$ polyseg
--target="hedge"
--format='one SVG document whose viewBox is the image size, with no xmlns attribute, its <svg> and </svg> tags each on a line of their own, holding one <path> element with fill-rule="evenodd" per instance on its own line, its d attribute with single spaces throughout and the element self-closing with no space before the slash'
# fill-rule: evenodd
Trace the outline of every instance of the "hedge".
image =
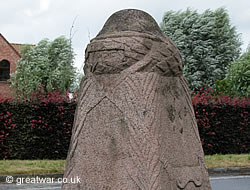
<svg viewBox="0 0 250 190">
<path fill-rule="evenodd" d="M 250 106 L 243 107 L 237 106 L 227 105 L 214 105 L 212 104 L 208 105 L 204 105 L 200 104 L 195 106 L 195 110 L 198 127 L 203 148 L 206 155 L 217 154 L 233 154 L 250 153 L 250 135 L 249 114 L 249 110 Z"/>
<path fill-rule="evenodd" d="M 51 103 L 45 104 L 46 103 L 38 104 L 15 104 L 4 102 L 6 103 L 0 103 L 0 159 L 65 159 L 67 154 L 68 149 L 71 136 L 71 132 L 76 104 L 66 102 L 58 104 Z"/>
<path fill-rule="evenodd" d="M 211 89 L 202 89 L 198 92 L 194 92 L 192 95 L 192 101 L 194 108 L 199 131 L 202 145 L 206 155 L 217 154 L 231 154 L 250 153 L 250 126 L 249 119 L 250 99 L 246 97 L 231 97 L 226 95 L 222 92 L 214 91 Z"/>
<path fill-rule="evenodd" d="M 68 151 L 76 105 L 75 101 L 71 102 L 63 101 L 56 102 L 46 101 L 39 103 L 15 103 L 7 101 L 0 101 L 0 159 L 65 159 Z M 228 97 L 218 96 L 220 97 L 211 96 L 211 93 L 198 93 L 193 95 L 193 101 L 197 122 L 204 151 L 206 155 L 219 153 L 222 154 L 229 154 L 250 153 L 250 146 L 249 103 L 249 99 L 245 99 L 241 100 Z"/>
</svg>

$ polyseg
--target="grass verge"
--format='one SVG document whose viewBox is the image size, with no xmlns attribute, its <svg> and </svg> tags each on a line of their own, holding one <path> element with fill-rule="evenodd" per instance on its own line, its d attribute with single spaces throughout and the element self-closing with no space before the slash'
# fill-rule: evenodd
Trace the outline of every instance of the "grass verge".
<svg viewBox="0 0 250 190">
<path fill-rule="evenodd" d="M 58 173 L 62 173 L 64 172 L 65 164 L 65 160 L 0 160 L 0 175 L 15 174 L 37 174 Z M 231 167 L 235 167 L 250 166 L 250 154 L 244 154 L 236 155 L 230 154 L 228 155 L 217 155 L 205 156 L 206 164 L 208 168 L 227 167 L 225 168 Z"/>
<path fill-rule="evenodd" d="M 0 175 L 3 174 L 38 174 L 57 173 L 62 173 L 64 172 L 65 164 L 65 160 L 0 160 Z"/>
<path fill-rule="evenodd" d="M 250 154 L 238 154 L 240 155 L 230 154 L 225 155 L 215 154 L 217 155 L 213 155 L 205 156 L 206 164 L 208 168 L 215 168 L 226 167 L 224 168 L 233 167 L 239 167 L 250 166 Z"/>
</svg>

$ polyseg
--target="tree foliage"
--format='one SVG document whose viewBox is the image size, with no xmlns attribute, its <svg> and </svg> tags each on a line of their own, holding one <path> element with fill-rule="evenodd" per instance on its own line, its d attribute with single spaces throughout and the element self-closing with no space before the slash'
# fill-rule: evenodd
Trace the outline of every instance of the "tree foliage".
<svg viewBox="0 0 250 190">
<path fill-rule="evenodd" d="M 222 91 L 226 94 L 236 96 L 242 96 L 249 97 L 250 95 L 250 46 L 248 46 L 248 48 L 246 52 L 236 61 L 232 64 L 231 64 L 224 80 L 217 81 L 216 86 L 217 89 Z"/>
<path fill-rule="evenodd" d="M 208 9 L 202 13 L 199 13 L 195 10 L 188 9 L 185 11 L 177 11 L 179 12 L 169 11 L 165 13 L 161 26 L 162 31 L 172 39 L 181 52 L 184 63 L 184 74 L 187 78 L 190 85 L 191 90 L 197 90 L 201 88 L 208 88 L 213 86 L 216 80 L 220 80 L 225 77 L 227 66 L 231 64 L 236 59 L 239 57 L 241 49 L 240 50 L 241 43 L 239 34 L 237 34 L 235 27 L 231 25 L 229 16 L 226 10 L 222 8 L 220 8 L 213 11 Z"/>
<path fill-rule="evenodd" d="M 43 88 L 45 94 L 53 91 L 58 90 L 64 93 L 72 87 L 76 73 L 76 70 L 73 66 L 74 55 L 72 49 L 70 41 L 64 37 L 57 37 L 54 41 L 50 41 L 47 39 L 42 40 L 35 46 L 26 46 L 22 51 L 22 57 L 17 63 L 16 72 L 11 75 L 11 85 L 14 90 L 17 97 L 21 97 L 23 99 L 30 99 L 30 96 L 39 89 Z"/>
</svg>

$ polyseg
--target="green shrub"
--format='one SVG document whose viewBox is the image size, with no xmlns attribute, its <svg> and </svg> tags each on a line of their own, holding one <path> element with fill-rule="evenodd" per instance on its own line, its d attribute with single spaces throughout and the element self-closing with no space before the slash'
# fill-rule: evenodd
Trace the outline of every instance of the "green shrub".
<svg viewBox="0 0 250 190">
<path fill-rule="evenodd" d="M 228 72 L 224 80 L 218 81 L 216 83 L 216 89 L 222 91 L 226 94 L 234 96 L 240 96 L 249 97 L 250 93 L 250 47 L 247 52 L 242 55 L 239 60 L 230 65 Z"/>
</svg>

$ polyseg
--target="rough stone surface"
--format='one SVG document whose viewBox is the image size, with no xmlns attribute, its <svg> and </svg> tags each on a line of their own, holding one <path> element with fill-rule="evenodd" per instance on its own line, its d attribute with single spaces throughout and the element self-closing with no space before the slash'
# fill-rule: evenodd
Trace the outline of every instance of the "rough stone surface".
<svg viewBox="0 0 250 190">
<path fill-rule="evenodd" d="M 204 157 L 190 96 L 186 81 L 182 75 L 183 63 L 178 50 L 171 41 L 163 35 L 153 18 L 145 12 L 131 9 L 117 12 L 110 17 L 99 34 L 91 42 L 86 49 L 85 72 L 81 85 L 70 147 L 68 154 L 64 177 L 70 179 L 78 176 L 81 180 L 81 184 L 64 184 L 62 189 L 105 190 L 176 190 L 180 189 L 191 190 L 204 190 L 211 189 L 208 175 L 204 161 Z"/>
</svg>

